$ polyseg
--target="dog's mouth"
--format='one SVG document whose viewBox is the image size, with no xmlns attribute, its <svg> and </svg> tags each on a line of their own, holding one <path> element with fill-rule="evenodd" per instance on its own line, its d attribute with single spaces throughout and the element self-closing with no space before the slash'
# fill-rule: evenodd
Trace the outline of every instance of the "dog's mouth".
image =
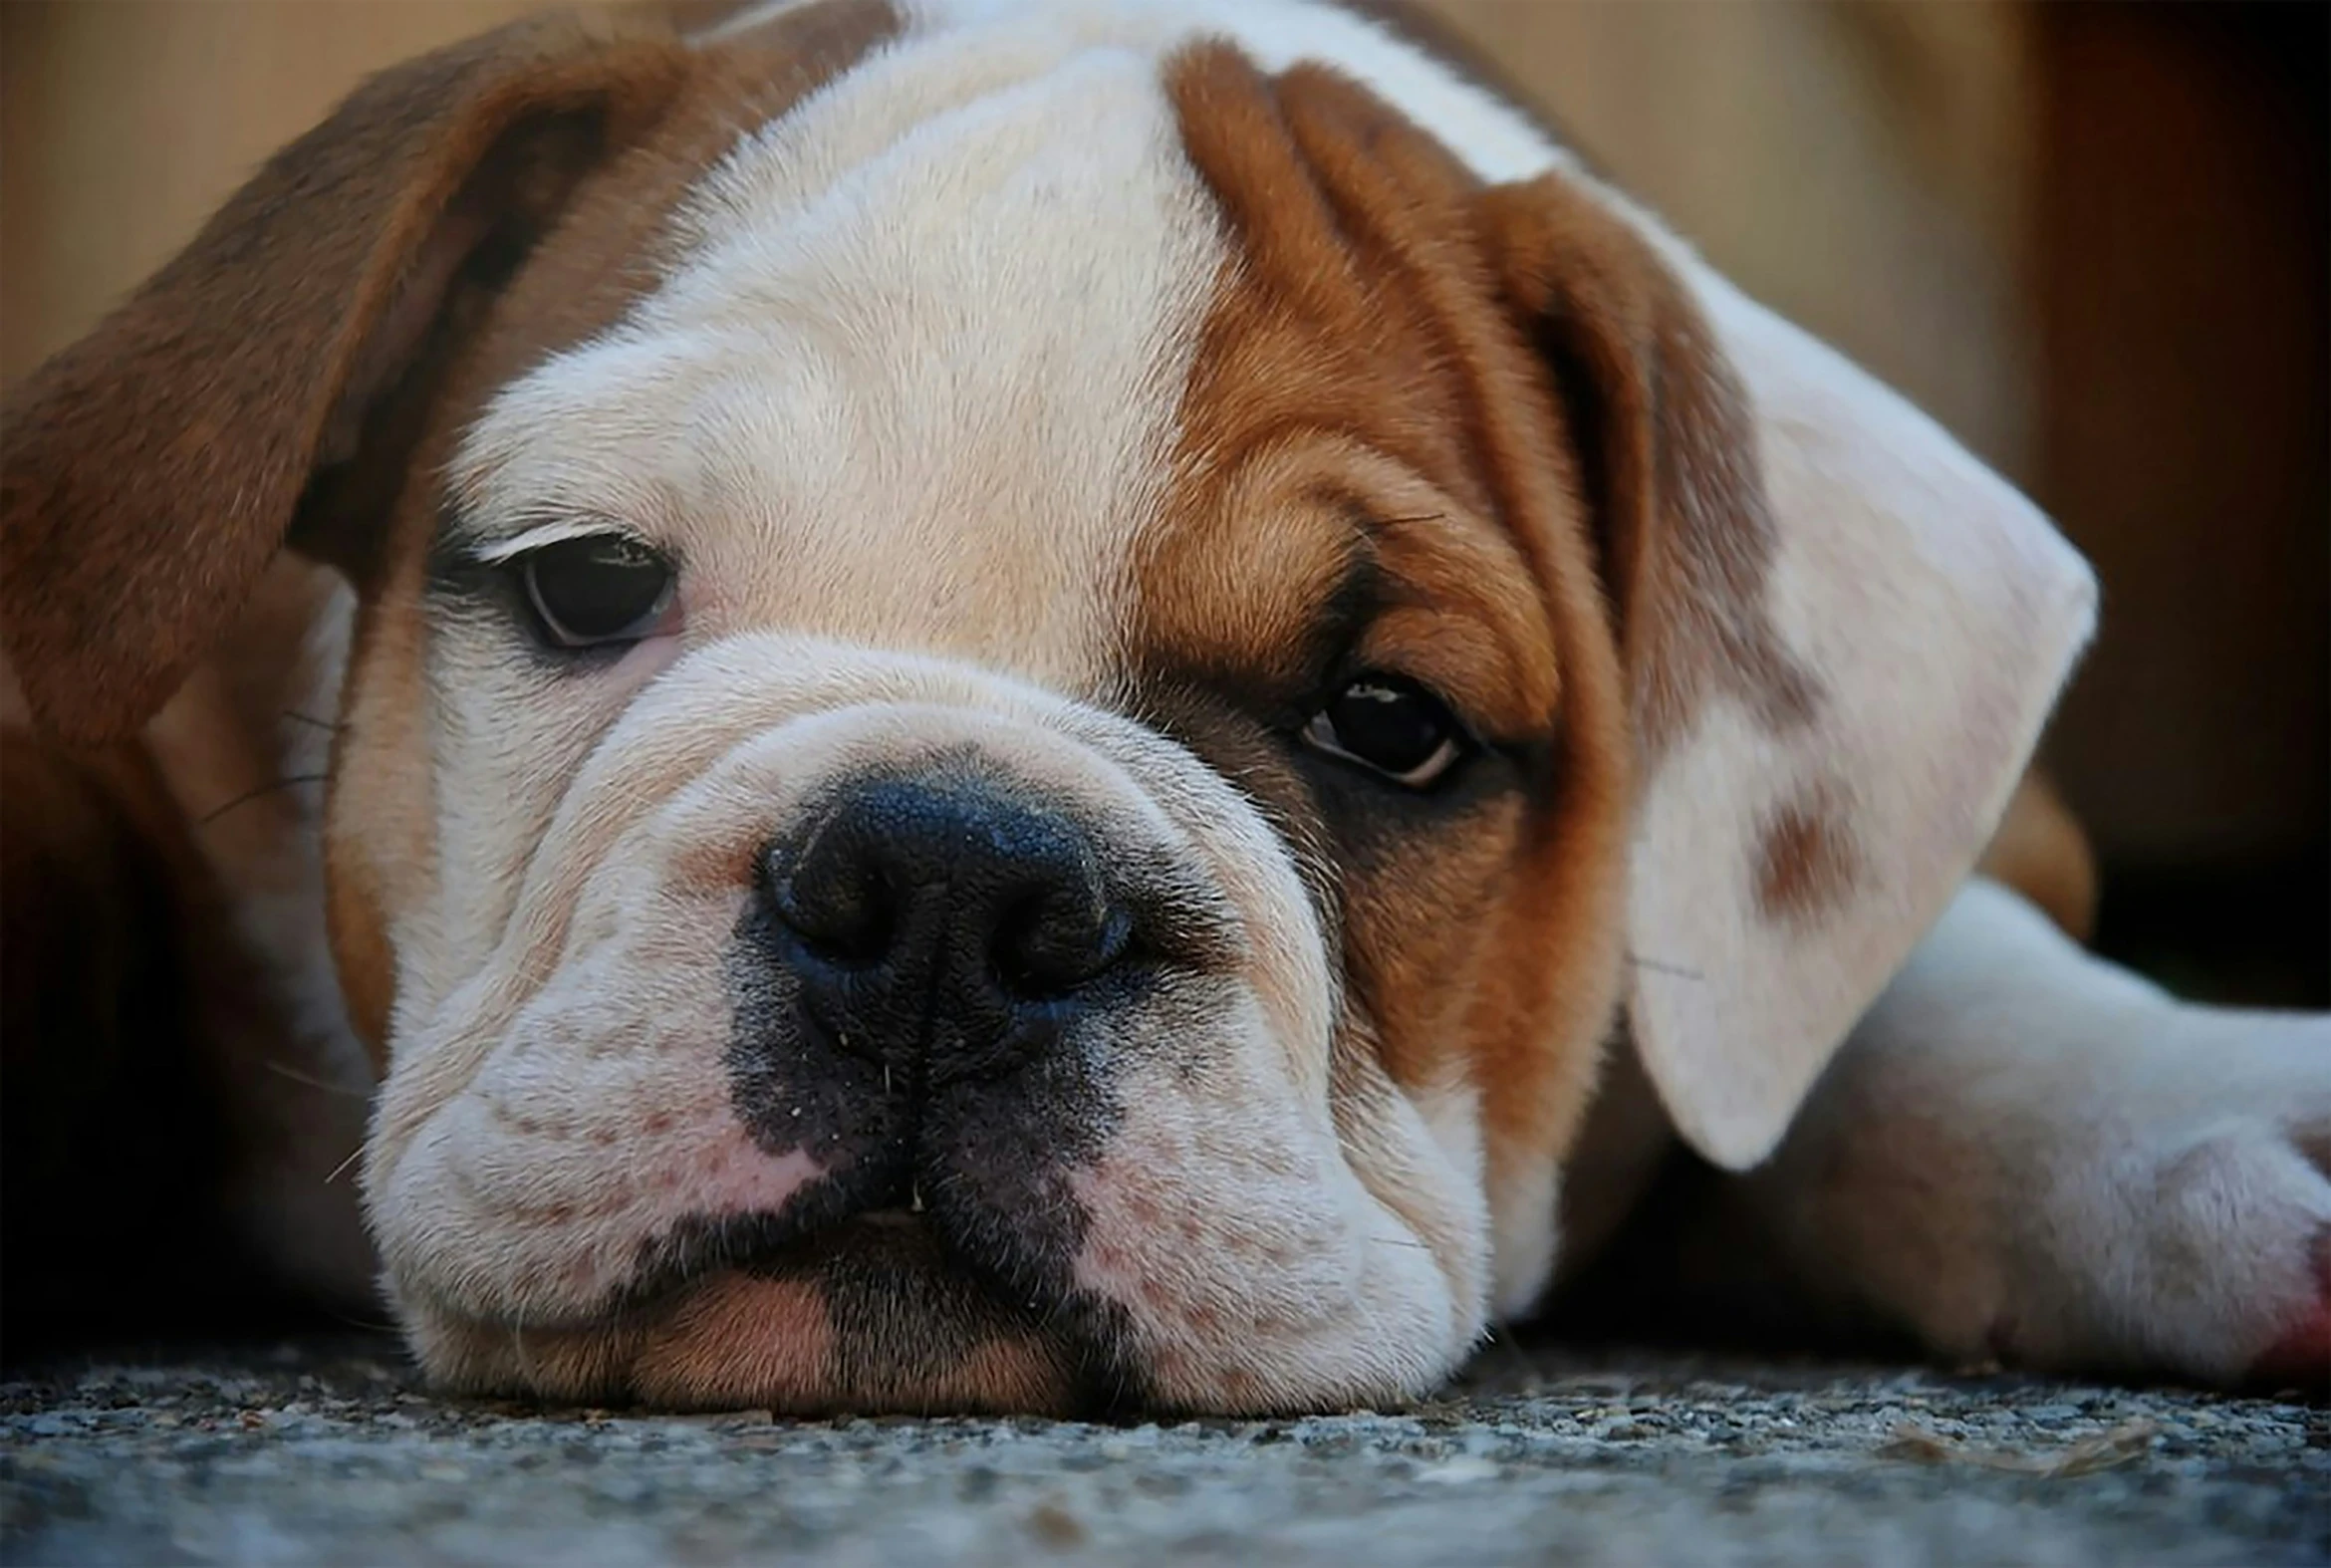
<svg viewBox="0 0 2331 1568">
<path fill-rule="evenodd" d="M 678 1386 L 644 1371 L 635 1376 L 632 1394 L 660 1405 L 763 1405 L 796 1413 L 1035 1410 L 1111 1417 L 1139 1404 L 1141 1381 L 1126 1354 L 1123 1329 L 1112 1310 L 1069 1285 L 1066 1270 L 1032 1266 L 993 1222 L 953 1213 L 909 1187 L 878 1205 L 844 1209 L 830 1194 L 805 1194 L 799 1213 L 735 1216 L 666 1240 L 635 1289 L 600 1322 L 610 1339 L 684 1349 L 684 1354 L 643 1357 L 691 1369 Z M 768 1366 L 799 1370 L 801 1383 L 753 1373 Z"/>
<path fill-rule="evenodd" d="M 976 1247 L 962 1225 L 945 1218 L 923 1201 L 919 1188 L 907 1188 L 893 1199 L 875 1203 L 854 1202 L 830 1180 L 801 1193 L 781 1214 L 749 1213 L 684 1224 L 645 1249 L 641 1272 L 614 1311 L 623 1316 L 652 1315 L 666 1299 L 725 1272 L 772 1280 L 822 1280 L 839 1270 L 894 1270 L 903 1276 L 941 1275 L 958 1279 L 1002 1304 L 1027 1294 L 1002 1278 L 1009 1264 L 991 1247 Z"/>
<path fill-rule="evenodd" d="M 760 1279 L 826 1282 L 845 1275 L 866 1279 L 895 1278 L 907 1290 L 913 1281 L 941 1279 L 953 1282 L 959 1293 L 991 1304 L 997 1312 L 1031 1314 L 1042 1311 L 1042 1299 L 1017 1300 L 1027 1292 L 1010 1289 L 992 1266 L 967 1253 L 960 1240 L 927 1209 L 901 1205 L 867 1209 L 791 1236 L 746 1236 L 736 1249 L 697 1260 L 666 1277 L 667 1288 L 683 1288 L 713 1272 L 733 1272 Z"/>
</svg>

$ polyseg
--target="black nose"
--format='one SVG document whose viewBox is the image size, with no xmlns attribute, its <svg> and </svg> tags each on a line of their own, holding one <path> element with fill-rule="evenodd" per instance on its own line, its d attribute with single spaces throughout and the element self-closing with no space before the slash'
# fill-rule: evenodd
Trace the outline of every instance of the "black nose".
<svg viewBox="0 0 2331 1568">
<path fill-rule="evenodd" d="M 1000 1069 L 1043 1044 L 1103 995 L 1131 945 L 1133 919 L 1111 897 L 1098 849 L 1086 831 L 1053 810 L 1018 799 L 999 784 L 952 778 L 870 779 L 831 800 L 796 841 L 764 852 L 767 897 L 787 933 L 804 1009 L 842 1048 L 895 1061 L 919 1056 L 933 1081 Z"/>
</svg>

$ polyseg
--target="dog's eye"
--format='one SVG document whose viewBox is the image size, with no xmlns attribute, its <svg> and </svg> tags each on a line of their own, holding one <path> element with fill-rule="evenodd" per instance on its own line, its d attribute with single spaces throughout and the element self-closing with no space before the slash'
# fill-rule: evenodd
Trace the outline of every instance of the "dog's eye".
<svg viewBox="0 0 2331 1568">
<path fill-rule="evenodd" d="M 561 648 L 576 649 L 639 641 L 654 633 L 670 605 L 675 576 L 669 563 L 652 549 L 616 534 L 601 534 L 555 542 L 526 553 L 515 562 L 530 605 L 547 641 Z"/>
<path fill-rule="evenodd" d="M 1433 783 L 1463 758 L 1468 742 L 1462 725 L 1439 698 L 1416 682 L 1400 676 L 1366 672 L 1347 683 L 1303 726 L 1302 739 L 1315 750 L 1361 764 L 1407 787 L 1421 789 Z"/>
</svg>

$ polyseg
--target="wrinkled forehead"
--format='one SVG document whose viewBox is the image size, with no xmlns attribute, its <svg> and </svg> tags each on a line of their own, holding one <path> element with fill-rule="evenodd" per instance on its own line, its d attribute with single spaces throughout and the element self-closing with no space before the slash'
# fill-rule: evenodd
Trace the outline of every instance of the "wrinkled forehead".
<svg viewBox="0 0 2331 1568">
<path fill-rule="evenodd" d="M 1177 399 L 1226 251 L 1217 216 L 1189 165 L 1157 56 L 1036 26 L 935 48 L 895 45 L 727 150 L 675 212 L 676 255 L 665 279 L 609 332 L 551 358 L 494 397 L 462 443 L 452 471 L 461 524 L 491 546 L 567 520 L 632 527 L 675 551 L 706 597 L 689 616 L 712 634 L 770 624 L 890 647 L 968 654 L 1058 686 L 1089 686 L 1098 679 L 1134 535 L 1161 501 Z"/>
<path fill-rule="evenodd" d="M 1250 225 L 1226 218 L 1218 159 L 1193 161 L 1189 61 L 1216 40 L 1232 40 L 1265 71 L 1324 53 L 1395 107 L 1446 127 L 1474 169 L 1504 171 L 1549 155 L 1510 116 L 1353 16 L 1326 7 L 1259 24 L 1237 5 L 1018 7 L 992 20 L 971 0 L 925 0 L 846 73 L 720 145 L 667 219 L 661 278 L 603 333 L 551 356 L 489 399 L 453 459 L 454 524 L 487 548 L 616 524 L 673 551 L 698 598 L 687 611 L 699 637 L 776 626 L 862 644 L 970 658 L 1068 692 L 1098 691 L 1120 676 L 1126 628 L 1155 621 L 1127 598 L 1158 595 L 1165 578 L 1140 568 L 1158 534 L 1189 515 L 1167 492 L 1222 481 L 1213 454 L 1249 447 L 1260 426 L 1309 423 L 1367 441 L 1347 378 L 1339 406 L 1298 407 L 1242 393 L 1192 407 L 1192 365 L 1202 353 L 1257 363 L 1208 385 L 1333 389 L 1339 378 L 1319 352 L 1220 341 L 1238 294 L 1286 266 L 1254 255 Z M 1270 569 L 1304 602 L 1331 595 L 1353 552 L 1337 526 L 1321 525 L 1306 544 L 1269 540 Z M 769 19 L 796 26 L 815 1 L 729 24 L 710 47 L 729 49 Z M 1410 427 L 1451 424 L 1447 399 L 1399 411 Z M 1433 512 L 1389 491 L 1358 510 Z M 1425 383 L 1429 347 L 1417 356 L 1404 399 Z M 1354 270 L 1348 258 L 1304 256 L 1300 267 Z M 1228 562 L 1175 578 L 1221 585 Z M 1201 425 L 1212 447 L 1193 456 L 1186 432 Z M 1316 374 L 1282 374 L 1300 356 Z"/>
</svg>

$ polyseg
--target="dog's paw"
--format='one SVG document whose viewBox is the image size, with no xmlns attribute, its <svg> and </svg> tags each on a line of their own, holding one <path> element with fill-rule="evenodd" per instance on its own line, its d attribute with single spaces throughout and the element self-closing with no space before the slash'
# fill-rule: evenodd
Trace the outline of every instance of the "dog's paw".
<svg viewBox="0 0 2331 1568">
<path fill-rule="evenodd" d="M 2174 1041 L 2183 1059 L 2127 1101 L 2100 1107 L 2099 1135 L 2078 1167 L 2057 1166 L 2050 1190 L 2025 1221 L 2026 1246 L 2052 1254 L 2034 1284 L 2052 1279 L 2065 1312 L 2037 1311 L 2037 1360 L 2147 1367 L 2222 1385 L 2331 1387 L 2331 1020 L 2214 1015 L 2205 1041 Z M 2002 1323 L 2002 1349 L 2015 1350 L 2015 1324 Z"/>
<path fill-rule="evenodd" d="M 2331 1385 L 2331 1226 L 2318 1227 L 2310 1253 L 2313 1301 L 2290 1319 L 2291 1327 L 2251 1364 L 2247 1381 L 2255 1387 L 2271 1389 L 2296 1386 L 2320 1392 Z"/>
<path fill-rule="evenodd" d="M 2307 1147 L 2331 1148 L 2331 1121 L 2293 1128 L 2281 1119 L 2253 1113 L 2206 1131 L 2159 1166 L 2150 1196 L 2155 1208 L 2142 1269 L 2150 1277 L 2156 1321 L 2148 1327 L 2163 1338 L 2171 1363 L 2217 1381 L 2321 1384 L 2331 1380 L 2331 1177 Z"/>
<path fill-rule="evenodd" d="M 1900 1323 L 1945 1359 L 2002 1361 L 2048 1371 L 2179 1378 L 2220 1386 L 2331 1386 L 2331 1016 L 2194 1007 L 2075 946 L 2015 895 L 1973 881 L 1852 1034 L 1774 1160 L 1746 1178 L 1748 1195 L 1809 1291 Z"/>
</svg>

